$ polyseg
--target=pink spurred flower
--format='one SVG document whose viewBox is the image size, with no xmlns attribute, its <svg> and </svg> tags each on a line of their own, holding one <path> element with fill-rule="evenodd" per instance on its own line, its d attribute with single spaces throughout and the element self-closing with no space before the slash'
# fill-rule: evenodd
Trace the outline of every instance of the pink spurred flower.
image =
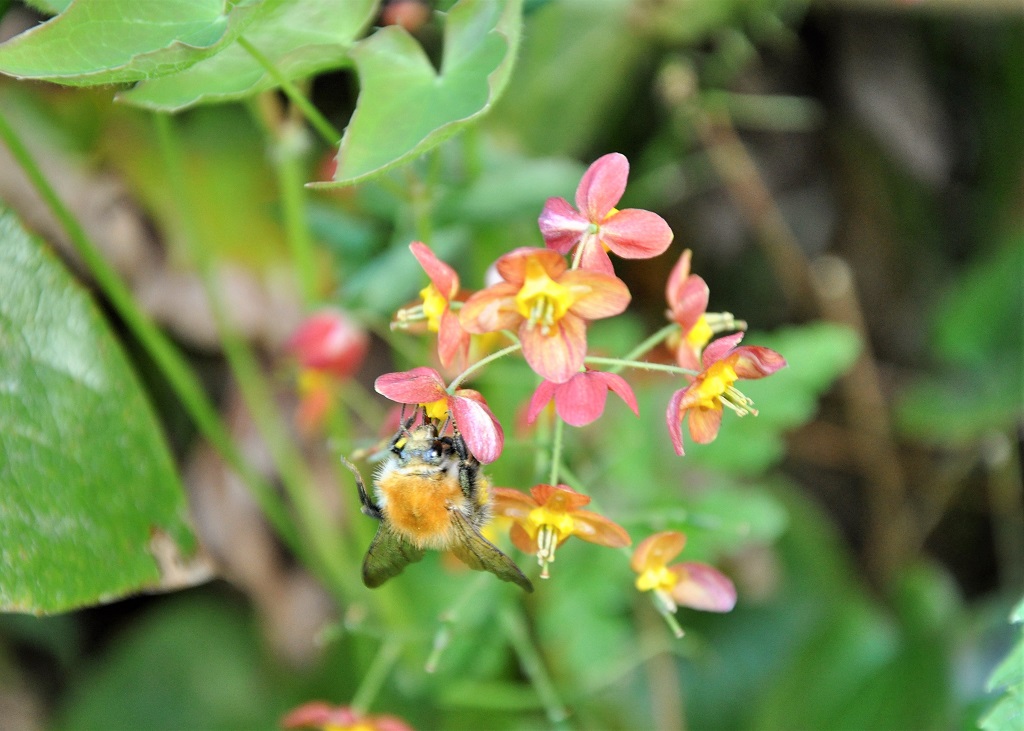
<svg viewBox="0 0 1024 731">
<path fill-rule="evenodd" d="M 735 319 L 731 313 L 707 313 L 709 289 L 704 279 L 698 275 L 690 273 L 691 251 L 686 249 L 671 272 L 666 284 L 666 297 L 669 307 L 666 313 L 668 319 L 680 325 L 680 331 L 670 336 L 666 344 L 674 354 L 679 366 L 697 371 L 701 370 L 700 356 L 703 349 L 716 333 L 745 328 L 747 323 Z"/>
<path fill-rule="evenodd" d="M 704 370 L 695 377 L 687 387 L 674 393 L 667 408 L 666 419 L 671 439 L 677 454 L 684 455 L 681 426 L 684 417 L 689 416 L 689 432 L 696 443 L 706 444 L 714 440 L 720 428 L 724 406 L 731 408 L 739 415 L 756 414 L 751 400 L 732 385 L 739 379 L 758 379 L 771 374 L 786 366 L 786 361 L 780 354 L 768 348 L 756 346 L 736 347 L 744 335 L 742 332 L 716 340 L 705 348 L 702 359 Z"/>
<path fill-rule="evenodd" d="M 572 536 L 600 545 L 617 548 L 629 546 L 632 542 L 627 532 L 614 522 L 594 512 L 580 509 L 590 503 L 590 498 L 564 485 L 555 486 L 543 484 L 532 487 L 529 495 L 509 488 L 493 488 L 495 515 L 510 518 L 514 521 L 510 533 L 513 544 L 523 552 L 536 554 L 542 570 L 541 578 L 549 578 L 548 565 L 554 561 L 556 548 Z"/>
<path fill-rule="evenodd" d="M 618 153 L 611 153 L 601 157 L 590 166 L 582 178 L 575 195 L 576 208 L 563 198 L 551 198 L 546 202 L 538 222 L 547 247 L 565 255 L 575 247 L 580 247 L 580 267 L 611 274 L 613 269 L 608 250 L 624 258 L 640 259 L 657 256 L 667 249 L 673 238 L 673 233 L 664 219 L 652 212 L 640 209 L 615 209 L 625 189 L 629 170 L 628 158 Z"/>
<path fill-rule="evenodd" d="M 436 257 L 430 248 L 421 242 L 412 242 L 409 248 L 430 279 L 430 283 L 420 291 L 423 305 L 399 312 L 398 327 L 404 326 L 409 317 L 425 318 L 429 330 L 438 334 L 438 354 L 441 364 L 447 368 L 457 357 L 465 363 L 470 343 L 470 334 L 461 326 L 459 318 L 449 305 L 459 291 L 460 284 L 458 276 L 454 269 Z"/>
<path fill-rule="evenodd" d="M 391 715 L 372 715 L 364 714 L 348 706 L 334 706 L 321 701 L 312 701 L 304 704 L 292 710 L 280 720 L 283 729 L 316 729 L 320 731 L 413 731 L 412 727 L 399 718 Z"/>
<path fill-rule="evenodd" d="M 569 270 L 564 257 L 549 249 L 519 248 L 501 257 L 496 263 L 496 268 L 503 281 L 474 294 L 464 304 L 460 312 L 461 325 L 471 333 L 479 334 L 517 328 L 525 359 L 534 371 L 549 381 L 562 384 L 580 370 L 586 355 L 586 321 L 617 315 L 625 309 L 631 298 L 625 283 L 612 275 L 580 269 Z"/>
<path fill-rule="evenodd" d="M 579 427 L 593 422 L 601 416 L 605 407 L 608 391 L 614 391 L 634 413 L 638 415 L 638 405 L 634 394 L 625 379 L 615 374 L 588 370 L 575 373 L 567 382 L 559 384 L 546 380 L 541 383 L 535 391 L 530 401 L 527 416 L 528 422 L 532 424 L 542 409 L 554 398 L 556 412 L 563 421 L 573 426 Z"/>
<path fill-rule="evenodd" d="M 436 370 L 426 367 L 418 367 L 409 371 L 384 374 L 376 379 L 375 388 L 378 393 L 397 403 L 422 406 L 428 418 L 443 422 L 450 414 L 464 439 L 469 450 L 481 463 L 492 463 L 502 452 L 504 436 L 502 428 L 481 394 L 473 389 L 457 389 L 454 394 L 449 394 L 442 378 Z"/>
<path fill-rule="evenodd" d="M 654 591 L 656 607 L 663 613 L 674 613 L 679 606 L 714 612 L 727 612 L 732 610 L 736 602 L 736 591 L 732 582 L 718 570 L 706 564 L 695 562 L 683 562 L 668 566 L 668 562 L 682 552 L 686 542 L 686 535 L 676 531 L 664 531 L 648 537 L 637 546 L 631 560 L 631 567 L 638 575 L 635 584 L 638 591 Z"/>
<path fill-rule="evenodd" d="M 324 309 L 306 319 L 286 343 L 285 348 L 295 356 L 302 368 L 328 373 L 339 379 L 349 378 L 359 369 L 368 351 L 369 341 L 366 331 L 342 311 L 335 309 Z"/>
</svg>

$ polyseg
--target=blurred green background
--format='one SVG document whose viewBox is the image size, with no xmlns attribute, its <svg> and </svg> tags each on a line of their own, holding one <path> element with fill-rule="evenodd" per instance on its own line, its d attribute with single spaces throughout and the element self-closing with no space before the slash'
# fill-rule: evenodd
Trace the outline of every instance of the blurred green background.
<svg viewBox="0 0 1024 731">
<path fill-rule="evenodd" d="M 751 324 L 747 340 L 783 352 L 791 368 L 745 389 L 762 412 L 757 419 L 728 419 L 716 443 L 673 456 L 661 413 L 676 384 L 649 375 L 635 378 L 641 421 L 612 400 L 602 421 L 568 436 L 568 465 L 607 513 L 639 539 L 654 530 L 680 529 L 690 536 L 685 559 L 713 561 L 736 581 L 740 604 L 726 615 L 678 614 L 687 636 L 678 642 L 634 590 L 622 554 L 572 541 L 559 551 L 552 578 L 522 603 L 505 585 L 449 571 L 435 555 L 381 591 L 405 607 L 408 622 L 389 629 L 358 598 L 340 608 L 271 533 L 255 506 L 202 441 L 147 355 L 100 296 L 154 406 L 190 496 L 193 525 L 217 563 L 219 578 L 178 592 L 144 595 L 56 616 L 0 615 L 0 729 L 274 728 L 285 711 L 314 697 L 346 705 L 378 667 L 385 667 L 370 710 L 399 715 L 416 728 L 473 729 L 933 729 L 972 728 L 1002 694 L 985 683 L 1021 635 L 1007 619 L 1024 592 L 1024 493 L 1020 479 L 1024 389 L 1024 10 L 1001 0 L 891 2 L 856 0 L 535 0 L 525 3 L 521 43 L 505 93 L 483 119 L 425 156 L 357 187 L 309 191 L 304 216 L 318 248 L 317 285 L 326 300 L 355 312 L 376 336 L 358 380 L 369 387 L 378 374 L 432 362 L 427 339 L 387 332 L 387 322 L 425 283 L 406 246 L 423 238 L 476 289 L 493 259 L 513 247 L 542 245 L 535 220 L 548 196 L 571 197 L 586 164 L 612 150 L 631 160 L 630 184 L 621 205 L 660 212 L 676 232 L 671 251 L 659 259 L 616 263 L 634 295 L 628 317 L 594 325 L 590 342 L 604 354 L 618 354 L 664 323 L 664 277 L 685 247 L 711 288 L 711 311 L 731 311 Z M 184 349 L 251 461 L 267 463 L 226 365 L 183 240 L 190 235 L 176 209 L 149 114 L 112 101 L 116 88 L 73 89 L 0 77 L 0 107 L 144 308 Z M 282 150 L 283 98 L 272 92 L 247 102 L 195 107 L 175 117 L 196 222 L 218 265 L 228 308 L 279 387 L 282 414 L 294 407 L 294 387 L 280 344 L 299 314 L 276 156 Z M 506 453 L 489 471 L 495 484 L 528 488 L 538 460 L 531 435 L 515 423 L 535 383 L 519 364 L 500 361 L 475 382 L 506 426 Z M 0 201 L 60 252 L 87 287 L 91 281 L 1 145 Z M 321 73 L 307 86 L 313 102 L 341 129 L 352 114 L 359 89 L 352 69 Z M 355 510 L 348 483 L 334 484 L 322 438 L 303 445 L 336 513 Z M 333 151 L 309 135 L 299 147 L 305 181 L 326 180 Z M 350 448 L 372 445 L 384 404 L 353 410 Z M 0 0 L 0 41 L 38 21 L 29 6 Z M 442 51 L 437 17 L 413 31 L 435 63 Z M 439 632 L 450 640 L 433 675 L 422 671 Z M 371 528 L 357 517 L 354 544 L 367 545 Z M 539 681 L 525 646 L 538 651 L 547 677 Z"/>
</svg>

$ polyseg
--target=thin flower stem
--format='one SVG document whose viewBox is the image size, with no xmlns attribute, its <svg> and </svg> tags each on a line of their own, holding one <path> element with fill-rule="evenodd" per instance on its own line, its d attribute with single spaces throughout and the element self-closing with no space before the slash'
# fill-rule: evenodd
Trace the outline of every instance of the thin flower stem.
<svg viewBox="0 0 1024 731">
<path fill-rule="evenodd" d="M 667 365 L 640 361 L 592 356 L 585 357 L 585 363 L 619 366 L 619 370 L 626 368 L 632 368 L 644 370 L 657 371 L 681 375 L 696 376 L 697 372 L 690 369 Z M 613 370 L 610 372 L 617 372 Z"/>
<path fill-rule="evenodd" d="M 678 324 L 673 322 L 666 325 L 654 333 L 639 344 L 625 356 L 623 358 L 624 361 L 635 361 L 640 357 L 668 338 L 674 332 L 681 328 Z M 627 366 L 610 369 L 610 372 L 617 373 Z"/>
<path fill-rule="evenodd" d="M 553 485 L 558 485 L 559 472 L 561 465 L 561 456 L 563 444 L 564 432 L 564 422 L 559 418 L 555 418 L 552 439 L 551 463 L 548 484 Z"/>
<path fill-rule="evenodd" d="M 254 58 L 280 86 L 282 90 L 288 97 L 300 110 L 329 146 L 337 146 L 341 139 L 342 135 L 312 104 L 291 81 L 281 74 L 272 61 L 254 46 L 243 36 L 239 36 L 236 40 L 240 46 Z"/>
<path fill-rule="evenodd" d="M 435 634 L 432 650 L 425 664 L 425 672 L 434 673 L 439 665 L 442 654 L 449 644 L 452 636 L 452 628 L 456 626 L 463 610 L 474 598 L 492 579 L 485 574 L 480 574 L 472 581 L 458 598 L 440 616 L 441 625 Z"/>
<path fill-rule="evenodd" d="M 568 711 L 562 702 L 545 666 L 539 651 L 529 636 L 521 609 L 505 605 L 500 612 L 501 623 L 506 636 L 519 658 L 521 668 L 528 678 L 536 691 L 545 709 L 549 721 L 555 726 L 565 727 L 568 716 Z"/>
<path fill-rule="evenodd" d="M 395 663 L 400 656 L 402 648 L 401 642 L 393 638 L 388 638 L 383 642 L 361 682 L 350 704 L 353 710 L 360 715 L 365 715 L 381 689 Z"/>
<path fill-rule="evenodd" d="M 105 296 L 156 364 L 198 429 L 232 468 L 239 474 L 278 533 L 288 546 L 298 554 L 303 555 L 301 543 L 282 502 L 273 489 L 244 459 L 195 374 L 178 349 L 139 307 L 130 291 L 56 193 L 15 131 L 0 113 L 0 137 L 68 236 L 72 244 Z"/>
<path fill-rule="evenodd" d="M 492 362 L 521 349 L 521 344 L 517 342 L 491 354 L 469 366 L 450 383 L 447 389 L 449 394 L 453 394 L 460 384 L 472 374 Z"/>
<path fill-rule="evenodd" d="M 317 302 L 317 271 L 315 261 L 315 249 L 309 230 L 305 207 L 305 196 L 303 168 L 302 162 L 308 149 L 308 139 L 304 128 L 292 122 L 284 122 L 280 135 L 275 138 L 278 185 L 282 201 L 282 210 L 289 248 L 296 267 L 300 294 L 307 310 Z"/>
<path fill-rule="evenodd" d="M 158 139 L 164 156 L 168 181 L 186 228 L 186 236 L 193 261 L 201 276 L 220 334 L 226 357 L 256 424 L 265 439 L 280 473 L 285 489 L 294 505 L 304 532 L 313 547 L 313 565 L 319 566 L 330 587 L 340 599 L 354 594 L 358 590 L 352 572 L 344 564 L 340 543 L 324 511 L 313 494 L 314 481 L 299 452 L 284 428 L 272 394 L 260 370 L 255 356 L 231 325 L 214 277 L 214 263 L 208 247 L 204 246 L 194 220 L 187 213 L 190 209 L 181 152 L 168 115 L 158 113 L 155 117 Z"/>
</svg>

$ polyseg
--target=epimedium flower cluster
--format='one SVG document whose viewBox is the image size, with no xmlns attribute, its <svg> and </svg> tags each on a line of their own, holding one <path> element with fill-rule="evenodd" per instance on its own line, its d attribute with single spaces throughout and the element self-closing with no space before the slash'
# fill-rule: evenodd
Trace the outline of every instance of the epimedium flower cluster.
<svg viewBox="0 0 1024 731">
<path fill-rule="evenodd" d="M 751 401 L 735 385 L 740 380 L 767 377 L 787 364 L 781 355 L 768 348 L 739 344 L 747 324 L 728 313 L 707 312 L 711 293 L 705 280 L 691 271 L 691 251 L 684 251 L 666 278 L 667 326 L 621 359 L 598 357 L 588 351 L 587 333 L 590 322 L 622 314 L 632 299 L 627 285 L 616 275 L 611 254 L 622 258 L 651 258 L 666 252 L 674 234 L 663 218 L 647 210 L 616 208 L 625 191 L 629 167 L 626 157 L 614 152 L 595 161 L 585 173 L 575 193 L 575 208 L 563 198 L 549 198 L 537 220 L 545 247 L 520 247 L 499 257 L 492 265 L 498 281 L 478 291 L 464 291 L 455 268 L 440 260 L 424 242 L 413 242 L 409 248 L 429 279 L 417 303 L 399 310 L 391 327 L 436 333 L 440 369 L 463 368 L 448 383 L 438 370 L 425 366 L 379 376 L 374 388 L 391 401 L 421 410 L 422 417 L 461 434 L 469 451 L 483 464 L 498 460 L 504 447 L 504 430 L 482 394 L 460 385 L 489 362 L 518 353 L 540 380 L 525 410 L 530 424 L 546 413 L 555 425 L 549 479 L 525 491 L 493 487 L 494 513 L 510 520 L 510 540 L 520 551 L 535 554 L 546 579 L 557 548 L 571 537 L 622 550 L 633 543 L 625 529 L 587 507 L 592 498 L 559 481 L 562 423 L 580 427 L 601 417 L 610 390 L 638 415 L 637 398 L 621 372 L 630 369 L 662 371 L 687 382 L 668 400 L 666 422 L 671 444 L 683 456 L 682 422 L 688 419 L 691 439 L 704 445 L 717 437 L 725 406 L 740 416 L 757 413 Z M 659 533 L 642 541 L 632 557 L 639 591 L 652 591 L 656 605 L 666 616 L 680 606 L 728 612 L 736 596 L 729 580 L 708 565 L 689 563 L 666 565 L 686 542 L 681 533 Z M 470 361 L 470 354 L 482 349 L 470 345 L 481 336 L 506 338 L 507 346 Z M 672 365 L 641 359 L 661 347 L 669 349 Z M 554 414 L 545 409 L 553 401 Z"/>
</svg>

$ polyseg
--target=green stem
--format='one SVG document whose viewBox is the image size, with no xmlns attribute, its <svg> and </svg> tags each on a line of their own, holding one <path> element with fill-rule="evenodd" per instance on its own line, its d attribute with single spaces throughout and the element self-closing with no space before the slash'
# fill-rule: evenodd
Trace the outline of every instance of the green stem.
<svg viewBox="0 0 1024 731">
<path fill-rule="evenodd" d="M 14 130 L 0 113 L 0 137 L 66 233 L 91 274 L 118 314 L 153 359 L 201 433 L 245 482 L 275 529 L 289 547 L 301 554 L 301 544 L 283 505 L 271 486 L 245 461 L 194 372 L 174 345 L 139 307 L 127 287 L 89 238 L 79 223 L 57 195 Z"/>
<path fill-rule="evenodd" d="M 239 36 L 236 40 L 240 46 L 250 54 L 267 72 L 281 88 L 288 97 L 300 110 L 329 146 L 337 146 L 340 142 L 342 135 L 313 105 L 291 81 L 282 75 L 271 60 L 254 46 L 243 36 Z"/>
<path fill-rule="evenodd" d="M 306 218 L 303 160 L 308 147 L 305 130 L 297 124 L 285 123 L 280 136 L 276 138 L 278 184 L 282 198 L 283 215 L 289 247 L 296 266 L 300 293 L 305 307 L 309 310 L 317 301 L 317 273 L 315 261 L 315 251 Z"/>
<path fill-rule="evenodd" d="M 447 390 L 449 394 L 453 394 L 462 382 L 466 380 L 469 376 L 492 362 L 521 349 L 521 343 L 514 343 L 481 359 L 468 367 L 450 383 Z"/>
<path fill-rule="evenodd" d="M 353 710 L 360 715 L 365 715 L 373 701 L 379 693 L 388 675 L 401 653 L 402 645 L 398 640 L 391 638 L 384 641 L 363 678 L 350 704 Z"/>
<path fill-rule="evenodd" d="M 674 322 L 666 325 L 654 333 L 639 344 L 626 355 L 623 358 L 624 361 L 635 361 L 640 357 L 668 338 L 674 332 L 680 329 L 680 326 Z M 611 369 L 611 372 L 615 373 L 619 372 L 623 368 Z"/>
<path fill-rule="evenodd" d="M 664 372 L 672 374 L 694 376 L 698 374 L 694 370 L 669 365 L 622 359 L 591 356 L 585 357 L 585 363 L 591 364 L 608 365 L 616 366 L 616 368 L 610 369 L 610 372 L 618 372 L 625 368 L 632 368 L 644 370 Z"/>
<path fill-rule="evenodd" d="M 352 571 L 348 571 L 342 562 L 343 552 L 326 514 L 313 493 L 315 483 L 300 454 L 283 426 L 284 422 L 276 408 L 274 397 L 263 376 L 253 353 L 231 325 L 215 278 L 214 263 L 209 249 L 201 239 L 194 220 L 187 212 L 191 210 L 181 152 L 168 115 L 158 113 L 155 117 L 158 138 L 164 157 L 168 181 L 184 224 L 191 255 L 202 279 L 221 338 L 227 360 L 239 384 L 244 400 L 268 446 L 279 471 L 286 491 L 295 507 L 303 529 L 313 548 L 312 558 L 339 599 L 353 595 L 357 590 Z"/>
<path fill-rule="evenodd" d="M 568 711 L 562 702 L 545 666 L 540 653 L 529 636 L 524 618 L 520 609 L 504 606 L 500 612 L 501 623 L 506 636 L 519 658 L 521 667 L 536 691 L 546 711 L 549 721 L 556 726 L 565 727 L 568 716 Z"/>
<path fill-rule="evenodd" d="M 558 485 L 559 472 L 561 465 L 561 457 L 564 434 L 564 423 L 561 419 L 556 417 L 554 423 L 552 442 L 551 462 L 549 476 L 549 484 L 553 486 Z"/>
</svg>

